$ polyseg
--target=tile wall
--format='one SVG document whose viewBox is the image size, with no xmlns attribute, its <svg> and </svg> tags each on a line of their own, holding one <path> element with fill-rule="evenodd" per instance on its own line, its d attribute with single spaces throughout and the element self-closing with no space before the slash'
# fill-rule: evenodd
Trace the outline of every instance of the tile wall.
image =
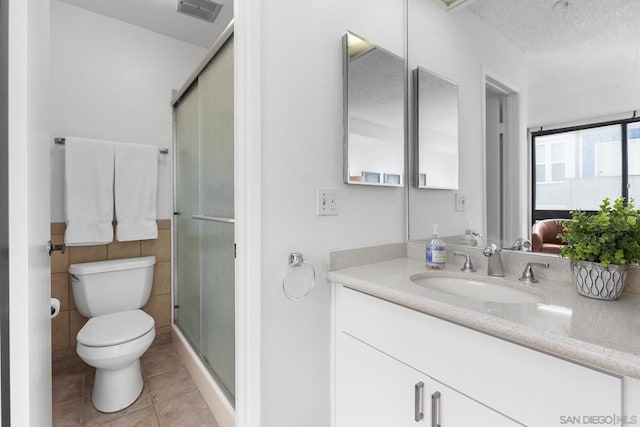
<svg viewBox="0 0 640 427">
<path fill-rule="evenodd" d="M 75 347 L 77 333 L 88 320 L 77 311 L 74 303 L 69 278 L 68 268 L 70 264 L 97 261 L 154 255 L 157 262 L 155 266 L 152 292 L 148 304 L 142 309 L 154 318 L 157 329 L 169 327 L 171 320 L 171 227 L 170 220 L 158 220 L 158 239 L 128 242 L 113 242 L 107 245 L 76 247 L 69 247 L 64 254 L 53 252 L 51 259 L 51 297 L 61 300 L 61 311 L 59 315 L 52 319 L 52 351 L 56 352 Z M 54 244 L 64 242 L 65 223 L 51 223 L 51 239 Z"/>
</svg>

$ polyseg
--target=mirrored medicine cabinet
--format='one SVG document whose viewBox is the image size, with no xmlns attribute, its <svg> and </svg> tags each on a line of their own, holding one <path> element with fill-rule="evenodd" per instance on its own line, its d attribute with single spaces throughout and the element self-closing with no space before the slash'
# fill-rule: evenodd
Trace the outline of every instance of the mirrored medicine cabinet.
<svg viewBox="0 0 640 427">
<path fill-rule="evenodd" d="M 408 144 L 405 135 L 404 117 L 405 100 L 404 59 L 349 31 L 343 36 L 344 92 L 344 182 L 348 184 L 401 187 L 405 186 L 405 148 Z M 412 171 L 413 183 L 416 188 L 442 189 L 458 189 L 458 87 L 456 83 L 424 68 L 418 66 L 414 71 L 414 97 L 415 131 L 412 145 L 414 149 Z"/>
<path fill-rule="evenodd" d="M 415 122 L 416 126 L 414 142 L 414 183 L 419 188 L 443 189 L 458 190 L 458 84 L 421 67 L 414 70 L 415 104 Z"/>
<path fill-rule="evenodd" d="M 382 48 L 351 32 L 343 35 L 343 89 L 344 151 L 343 168 L 344 182 L 348 184 L 400 187 L 405 186 L 404 83 L 404 59 Z"/>
</svg>

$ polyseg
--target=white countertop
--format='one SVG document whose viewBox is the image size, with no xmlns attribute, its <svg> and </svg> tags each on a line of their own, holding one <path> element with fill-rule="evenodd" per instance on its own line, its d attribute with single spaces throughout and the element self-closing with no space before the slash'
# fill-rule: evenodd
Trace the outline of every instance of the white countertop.
<svg viewBox="0 0 640 427">
<path fill-rule="evenodd" d="M 617 374 L 640 379 L 640 297 L 625 294 L 617 301 L 601 301 L 577 295 L 574 284 L 544 280 L 532 285 L 534 293 L 543 293 L 545 303 L 509 304 L 482 302 L 421 287 L 411 282 L 409 278 L 417 273 L 442 274 L 487 280 L 516 287 L 522 287 L 516 276 L 506 274 L 506 278 L 489 278 L 485 271 L 461 273 L 458 266 L 449 266 L 444 270 L 429 270 L 423 260 L 412 258 L 401 258 L 392 260 L 337 270 L 327 273 L 328 280 L 379 298 L 540 351 Z"/>
</svg>

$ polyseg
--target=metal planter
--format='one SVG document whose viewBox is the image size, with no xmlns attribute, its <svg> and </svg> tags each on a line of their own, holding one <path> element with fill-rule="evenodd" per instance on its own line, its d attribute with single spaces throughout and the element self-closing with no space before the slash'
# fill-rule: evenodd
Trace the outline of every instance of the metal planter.
<svg viewBox="0 0 640 427">
<path fill-rule="evenodd" d="M 611 301 L 619 298 L 624 288 L 626 281 L 628 266 L 614 265 L 610 265 L 607 269 L 599 263 L 584 261 L 577 261 L 571 260 L 571 267 L 572 275 L 577 288 L 577 292 L 581 295 L 591 298 Z"/>
</svg>

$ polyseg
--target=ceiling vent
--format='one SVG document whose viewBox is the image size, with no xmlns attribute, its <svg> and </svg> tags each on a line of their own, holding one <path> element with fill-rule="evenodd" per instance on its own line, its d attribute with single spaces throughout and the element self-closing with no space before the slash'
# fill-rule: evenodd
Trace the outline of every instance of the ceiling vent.
<svg viewBox="0 0 640 427">
<path fill-rule="evenodd" d="M 210 22 L 214 21 L 218 15 L 223 5 L 210 0 L 178 0 L 177 11 L 184 14 Z"/>
</svg>

